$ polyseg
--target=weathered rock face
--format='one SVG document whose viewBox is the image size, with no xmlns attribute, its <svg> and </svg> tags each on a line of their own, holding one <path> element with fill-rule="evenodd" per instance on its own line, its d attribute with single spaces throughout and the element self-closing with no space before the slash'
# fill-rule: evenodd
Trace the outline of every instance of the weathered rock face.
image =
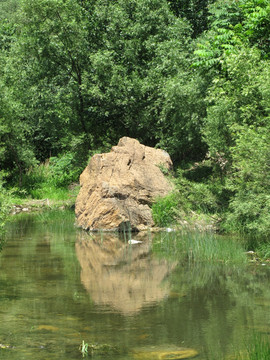
<svg viewBox="0 0 270 360">
<path fill-rule="evenodd" d="M 81 175 L 80 180 L 81 188 L 76 201 L 75 211 L 78 225 L 87 230 L 97 230 L 101 229 L 112 230 L 128 227 L 132 230 L 141 230 L 145 228 L 153 226 L 153 221 L 150 206 L 154 199 L 159 196 L 165 196 L 172 189 L 171 185 L 160 170 L 160 166 L 169 170 L 172 166 L 172 162 L 169 155 L 165 151 L 141 145 L 137 140 L 126 137 L 122 137 L 117 146 L 113 147 L 110 153 L 101 154 L 97 154 L 92 157 L 88 165 Z"/>
</svg>

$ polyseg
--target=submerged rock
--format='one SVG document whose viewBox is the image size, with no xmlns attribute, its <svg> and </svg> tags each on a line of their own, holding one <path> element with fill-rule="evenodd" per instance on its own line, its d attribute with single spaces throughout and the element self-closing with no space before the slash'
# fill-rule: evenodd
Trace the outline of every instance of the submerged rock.
<svg viewBox="0 0 270 360">
<path fill-rule="evenodd" d="M 54 331 L 59 331 L 59 328 L 55 326 L 49 325 L 39 325 L 37 328 L 37 330 L 42 330 L 56 332 Z"/>
<path fill-rule="evenodd" d="M 180 348 L 168 349 L 164 348 L 156 349 L 150 349 L 152 348 L 148 349 L 134 351 L 133 355 L 135 359 L 140 360 L 174 360 L 187 359 L 192 358 L 198 355 L 197 351 L 193 349 L 184 348 Z"/>
<path fill-rule="evenodd" d="M 165 196 L 173 188 L 164 175 L 161 169 L 170 170 L 172 167 L 172 162 L 169 155 L 165 151 L 141 145 L 137 140 L 123 136 L 119 141 L 118 145 L 112 148 L 110 153 L 97 154 L 92 157 L 88 165 L 81 175 L 80 180 L 81 189 L 76 201 L 75 211 L 78 225 L 87 230 L 127 230 L 138 231 L 154 225 L 150 207 L 155 198 Z"/>
</svg>

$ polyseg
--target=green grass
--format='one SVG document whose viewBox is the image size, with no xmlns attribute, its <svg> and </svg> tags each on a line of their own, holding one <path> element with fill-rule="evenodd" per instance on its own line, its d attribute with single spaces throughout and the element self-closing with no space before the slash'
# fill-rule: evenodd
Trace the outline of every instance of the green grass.
<svg viewBox="0 0 270 360">
<path fill-rule="evenodd" d="M 263 260 L 269 260 L 270 258 L 270 243 L 265 243 L 267 242 L 259 244 L 257 248 L 256 247 L 256 252 L 259 258 Z"/>
<path fill-rule="evenodd" d="M 38 184 L 32 189 L 26 192 L 25 191 L 21 191 L 14 193 L 10 196 L 9 201 L 12 205 L 17 205 L 32 209 L 44 208 L 53 209 L 58 208 L 62 206 L 67 207 L 72 207 L 75 203 L 80 188 L 79 184 L 74 184 L 69 187 L 57 187 L 50 183 L 43 182 L 43 183 Z"/>
<path fill-rule="evenodd" d="M 217 222 L 219 206 L 218 201 L 218 196 L 214 193 L 218 190 L 213 189 L 212 182 L 208 183 L 200 183 L 188 180 L 183 174 L 185 173 L 182 170 L 178 169 L 176 178 L 170 180 L 174 187 L 173 191 L 165 197 L 157 198 L 152 207 L 152 215 L 156 226 L 167 227 L 176 224 L 180 224 L 187 223 L 192 228 L 196 227 L 196 222 L 199 216 L 204 217 L 206 221 L 212 223 Z M 201 225 L 205 225 L 205 220 L 199 224 Z"/>
<path fill-rule="evenodd" d="M 270 344 L 269 339 L 260 335 L 261 334 L 255 334 L 253 340 L 247 347 L 247 351 L 248 355 L 247 359 L 250 360 L 269 360 L 270 358 Z"/>
<path fill-rule="evenodd" d="M 168 226 L 174 223 L 175 221 L 176 213 L 175 215 L 175 210 L 177 206 L 177 201 L 174 193 L 173 193 L 171 194 L 170 194 L 165 197 L 156 199 L 156 200 L 152 206 L 152 214 L 155 225 L 158 226 L 163 227 Z"/>
<path fill-rule="evenodd" d="M 115 346 L 108 344 L 87 343 L 84 342 L 84 339 L 80 345 L 79 350 L 81 353 L 83 358 L 84 357 L 89 355 L 92 357 L 95 355 L 105 355 L 116 354 L 120 354 L 120 349 L 119 349 Z"/>
<path fill-rule="evenodd" d="M 40 184 L 40 186 L 30 191 L 30 195 L 35 199 L 42 199 L 61 200 L 68 200 L 69 198 L 69 192 L 68 188 L 63 188 L 55 187 L 54 185 L 43 183 L 44 184 Z"/>
<path fill-rule="evenodd" d="M 265 336 L 260 335 L 262 334 L 257 333 L 250 337 L 249 342 L 246 346 L 246 348 L 242 351 L 238 351 L 235 355 L 230 357 L 231 360 L 269 360 L 270 358 L 270 343 L 269 339 Z"/>
<path fill-rule="evenodd" d="M 22 185 L 20 189 L 18 189 L 18 196 L 25 197 L 30 197 L 34 199 L 68 200 L 70 194 L 69 185 L 78 182 L 79 176 L 82 170 L 81 168 L 76 168 L 73 163 L 74 159 L 68 154 L 59 158 L 51 158 L 46 162 L 27 170 L 29 171 L 22 176 Z"/>
<path fill-rule="evenodd" d="M 199 262 L 217 262 L 227 264 L 227 263 L 242 264 L 247 264 L 247 258 L 245 254 L 245 249 L 239 240 L 233 238 L 220 236 L 210 233 L 188 232 L 174 232 L 172 233 L 166 233 L 160 234 L 153 244 L 153 249 L 155 253 L 165 254 L 170 257 L 192 263 Z"/>
<path fill-rule="evenodd" d="M 223 360 L 269 360 L 270 358 L 270 342 L 268 338 L 258 333 L 256 333 L 249 337 L 248 342 L 243 350 L 238 350 L 234 352 L 235 353 L 228 356 L 218 357 L 218 355 L 214 354 L 214 352 L 207 358 L 210 360 L 218 360 L 216 359 Z"/>
</svg>

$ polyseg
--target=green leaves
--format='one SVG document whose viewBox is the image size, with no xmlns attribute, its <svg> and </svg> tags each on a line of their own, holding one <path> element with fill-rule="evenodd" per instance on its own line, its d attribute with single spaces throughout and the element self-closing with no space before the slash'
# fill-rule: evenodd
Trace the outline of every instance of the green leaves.
<svg viewBox="0 0 270 360">
<path fill-rule="evenodd" d="M 175 18 L 169 10 L 166 1 L 161 0 L 149 1 L 136 0 L 131 2 L 121 1 L 114 3 L 109 3 L 105 9 L 102 2 L 97 7 L 97 12 L 106 26 L 102 31 L 103 42 L 99 49 L 90 54 L 92 69 L 86 76 L 84 80 L 84 87 L 92 101 L 92 110 L 96 115 L 96 131 L 104 132 L 104 126 L 109 127 L 117 137 L 122 134 L 133 136 L 146 143 L 155 144 L 155 139 L 160 137 L 160 127 L 157 126 L 164 102 L 164 90 L 167 83 L 183 68 L 188 68 L 189 29 L 186 23 Z"/>
<path fill-rule="evenodd" d="M 266 58 L 269 56 L 270 44 L 269 38 L 270 30 L 270 6 L 268 0 L 256 0 L 252 1 L 246 0 L 234 1 L 226 2 L 218 0 L 209 8 L 211 14 L 209 18 L 211 26 L 208 32 L 204 34 L 198 42 L 198 47 L 195 53 L 198 59 L 194 62 L 194 66 L 205 67 L 221 66 L 221 68 L 226 69 L 224 62 L 226 56 L 236 53 L 239 47 L 250 47 L 254 46 L 261 50 L 262 55 Z"/>
<path fill-rule="evenodd" d="M 0 171 L 0 250 L 1 252 L 2 245 L 1 236 L 4 230 L 4 227 L 6 223 L 8 216 L 11 207 L 9 203 L 9 199 L 11 194 L 4 188 L 4 183 L 2 177 L 4 172 Z"/>
<path fill-rule="evenodd" d="M 215 1 L 213 0 L 168 0 L 169 4 L 175 15 L 179 17 L 186 18 L 190 23 L 192 27 L 193 36 L 194 38 L 207 29 L 209 21 L 208 22 L 209 9 L 209 5 Z"/>
<path fill-rule="evenodd" d="M 176 217 L 176 213 L 177 201 L 176 197 L 174 194 L 170 194 L 165 197 L 157 199 L 156 200 L 152 206 L 152 213 L 155 224 L 157 226 L 163 227 L 172 225 L 175 221 Z"/>
<path fill-rule="evenodd" d="M 227 190 L 232 194 L 227 215 L 226 228 L 232 230 L 238 230 L 258 236 L 269 236 L 269 193 L 270 183 L 267 175 L 269 164 L 270 142 L 269 125 L 269 87 L 270 64 L 267 59 L 269 55 L 269 2 L 264 0 L 241 0 L 237 2 L 217 0 L 210 8 L 210 29 L 199 39 L 195 53 L 197 58 L 193 65 L 200 71 L 209 73 L 205 76 L 209 82 L 206 99 L 207 114 L 204 119 L 202 130 L 203 137 L 209 148 L 209 155 L 214 166 L 216 176 L 219 174 Z"/>
<path fill-rule="evenodd" d="M 235 127 L 235 146 L 231 148 L 233 162 L 232 171 L 227 182 L 228 187 L 236 193 L 230 203 L 227 221 L 228 226 L 232 228 L 234 227 L 243 232 L 253 235 L 267 238 L 270 234 L 270 140 L 270 130 L 269 125 L 264 127 L 249 126 L 246 125 Z"/>
<path fill-rule="evenodd" d="M 227 160 L 229 165 L 231 161 L 231 146 L 234 146 L 235 139 L 234 134 L 236 124 L 240 125 L 247 124 L 247 125 L 264 126 L 267 122 L 269 112 L 265 95 L 265 91 L 268 87 L 265 82 L 268 77 L 268 62 L 261 61 L 259 52 L 254 49 L 245 48 L 241 48 L 238 52 L 225 59 L 227 71 L 224 76 L 220 76 L 213 79 L 211 87 L 209 87 L 207 101 L 207 116 L 205 119 L 203 132 L 212 157 L 216 154 L 223 154 Z M 262 80 L 262 74 L 264 74 L 264 80 Z"/>
</svg>

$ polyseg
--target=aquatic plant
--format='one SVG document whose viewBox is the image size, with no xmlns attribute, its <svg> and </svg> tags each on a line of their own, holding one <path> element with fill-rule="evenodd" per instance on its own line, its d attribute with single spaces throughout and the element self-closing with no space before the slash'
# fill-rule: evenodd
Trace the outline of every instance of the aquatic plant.
<svg viewBox="0 0 270 360">
<path fill-rule="evenodd" d="M 229 237 L 220 236 L 210 233 L 188 232 L 172 232 L 170 233 L 163 233 L 157 236 L 153 242 L 153 248 L 154 252 L 173 258 L 177 260 L 187 261 L 191 263 L 200 262 L 206 262 L 235 263 L 247 263 L 247 258 L 245 254 L 245 250 L 241 243 L 233 238 Z"/>
<path fill-rule="evenodd" d="M 91 356 L 97 355 L 112 354 L 119 354 L 120 352 L 118 348 L 112 345 L 108 344 L 107 344 L 85 343 L 84 340 L 83 340 L 79 347 L 79 349 L 83 357 L 90 355 Z"/>
<path fill-rule="evenodd" d="M 268 339 L 259 334 L 254 334 L 253 339 L 249 345 L 248 343 L 247 350 L 248 355 L 247 359 L 250 360 L 269 360 L 270 358 L 270 344 Z"/>
<path fill-rule="evenodd" d="M 0 251 L 1 251 L 5 242 L 5 240 L 0 237 Z"/>
<path fill-rule="evenodd" d="M 88 355 L 88 346 L 89 346 L 88 344 L 83 341 L 85 340 L 83 340 L 81 345 L 80 345 L 79 349 L 82 354 L 83 358 L 84 357 Z"/>
<path fill-rule="evenodd" d="M 75 216 L 73 210 L 67 209 L 63 209 L 60 211 L 57 209 L 52 208 L 51 210 L 47 210 L 35 213 L 30 215 L 34 218 L 35 217 L 37 223 L 41 224 L 45 224 L 59 227 L 59 225 L 62 226 L 69 226 L 71 230 L 74 226 L 74 222 Z"/>
<path fill-rule="evenodd" d="M 270 344 L 268 338 L 258 333 L 255 333 L 250 339 L 249 337 L 249 342 L 244 350 L 239 351 L 233 355 L 230 356 L 225 358 L 222 358 L 222 360 L 230 359 L 231 360 L 269 360 L 270 358 Z M 216 356 L 212 355 L 211 359 L 216 360 Z"/>
<path fill-rule="evenodd" d="M 244 249 L 239 242 L 234 239 L 230 237 L 215 236 L 215 235 L 208 234 L 204 236 L 200 235 L 188 237 L 186 244 L 186 249 L 187 256 L 189 261 L 194 262 L 199 260 L 200 261 L 220 262 L 227 263 L 244 263 L 247 261 L 246 257 L 244 253 Z"/>
</svg>

